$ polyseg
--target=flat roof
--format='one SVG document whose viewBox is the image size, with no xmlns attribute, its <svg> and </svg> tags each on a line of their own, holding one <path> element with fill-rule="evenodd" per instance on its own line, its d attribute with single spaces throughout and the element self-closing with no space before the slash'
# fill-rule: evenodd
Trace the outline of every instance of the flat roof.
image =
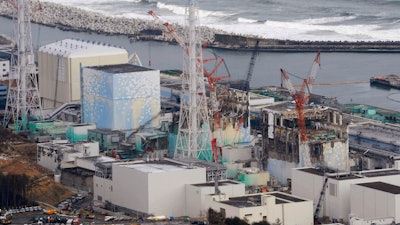
<svg viewBox="0 0 400 225">
<path fill-rule="evenodd" d="M 39 48 L 39 52 L 46 52 L 50 54 L 63 56 L 64 57 L 84 57 L 104 55 L 128 54 L 126 50 L 122 48 L 113 46 L 109 44 L 103 43 L 99 41 L 94 41 L 75 39 L 66 39 L 59 41 L 43 46 Z"/>
<path fill-rule="evenodd" d="M 283 199 L 291 202 L 302 202 L 306 200 L 302 199 L 292 196 L 294 195 L 289 195 L 277 192 L 272 192 L 274 193 L 269 193 L 269 195 L 272 195 L 276 197 L 277 198 Z"/>
<path fill-rule="evenodd" d="M 125 167 L 140 171 L 146 173 L 158 173 L 174 171 L 186 170 L 188 169 L 197 168 L 199 167 L 189 167 L 186 165 L 174 162 L 174 161 L 163 159 L 162 159 L 158 161 L 154 161 L 146 162 L 141 160 L 139 161 L 130 161 L 118 163 L 116 164 L 122 167 Z"/>
<path fill-rule="evenodd" d="M 400 194 L 400 187 L 395 185 L 390 184 L 382 182 L 372 182 L 368 183 L 361 183 L 356 185 L 358 185 L 374 189 L 390 193 L 395 194 Z"/>
<path fill-rule="evenodd" d="M 97 163 L 108 162 L 116 161 L 116 159 L 111 157 L 105 156 L 93 156 L 89 157 L 83 157 L 79 159 L 83 160 Z"/>
<path fill-rule="evenodd" d="M 229 198 L 229 200 L 225 201 L 221 201 L 221 204 L 222 203 L 234 206 L 240 208 L 259 206 L 261 206 L 261 200 L 263 195 L 268 196 L 266 195 L 274 196 L 275 198 L 275 204 L 282 204 L 296 202 L 302 202 L 307 200 L 297 198 L 297 197 L 280 192 L 269 192 L 267 193 L 261 193 L 253 195 L 234 197 Z"/>
<path fill-rule="evenodd" d="M 329 169 L 315 168 L 302 168 L 297 170 L 305 172 L 312 174 L 320 176 L 324 176 L 325 175 L 330 178 L 338 180 L 342 180 L 357 179 L 368 177 L 374 177 L 385 176 L 396 175 L 400 174 L 400 171 L 395 169 L 370 170 L 364 171 L 360 171 L 356 173 L 349 173 L 337 172 Z"/>
<path fill-rule="evenodd" d="M 349 135 L 353 136 L 372 140 L 382 142 L 399 146 L 400 144 L 400 127 L 387 124 L 383 124 L 372 122 L 373 123 L 360 124 L 351 126 L 351 129 L 349 129 Z"/>
<path fill-rule="evenodd" d="M 144 163 L 140 164 L 133 164 L 123 165 L 121 166 L 126 167 L 141 171 L 141 172 L 150 173 L 159 173 L 173 171 L 178 171 L 182 170 L 187 169 L 182 166 L 171 165 L 165 164 L 159 164 L 147 163 Z"/>
<path fill-rule="evenodd" d="M 152 69 L 143 67 L 127 63 L 123 63 L 125 64 L 104 65 L 102 66 L 98 66 L 86 67 L 89 68 L 96 70 L 104 71 L 104 72 L 116 74 L 121 73 L 139 72 L 144 71 L 150 71 L 154 69 Z"/>
</svg>

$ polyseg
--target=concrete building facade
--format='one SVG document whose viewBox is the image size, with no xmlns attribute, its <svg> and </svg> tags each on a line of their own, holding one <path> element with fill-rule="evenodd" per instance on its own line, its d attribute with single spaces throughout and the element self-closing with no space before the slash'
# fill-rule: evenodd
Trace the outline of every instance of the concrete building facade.
<svg viewBox="0 0 400 225">
<path fill-rule="evenodd" d="M 351 184 L 351 205 L 350 222 L 352 217 L 356 217 L 361 219 L 365 221 L 366 220 L 383 219 L 381 218 L 391 219 L 396 224 L 400 224 L 400 211 L 398 210 L 400 207 L 400 186 L 398 186 L 382 182 L 368 182 L 370 183 Z"/>
<path fill-rule="evenodd" d="M 80 89 L 80 74 L 81 66 L 89 66 L 115 64 L 128 62 L 128 54 L 126 50 L 118 47 L 111 46 L 107 44 L 94 41 L 87 41 L 75 39 L 65 39 L 40 47 L 38 53 L 39 87 L 39 91 L 41 95 L 44 109 L 57 107 L 65 103 L 73 101 L 79 101 L 81 96 Z"/>
<path fill-rule="evenodd" d="M 70 167 L 75 165 L 75 161 L 77 157 L 99 156 L 99 149 L 98 142 L 83 142 L 72 144 L 64 143 L 66 144 L 61 144 L 49 142 L 44 143 L 38 143 L 37 148 L 37 162 L 38 164 L 51 170 L 56 170 Z"/>
<path fill-rule="evenodd" d="M 326 170 L 319 168 L 298 168 L 292 170 L 292 193 L 297 196 L 313 200 L 314 204 L 314 209 L 316 209 L 318 203 L 320 200 L 320 207 L 318 217 L 328 217 L 332 219 L 342 220 L 349 223 L 349 216 L 351 213 L 351 201 L 352 197 L 351 188 L 351 184 L 359 184 L 369 182 L 385 182 L 394 185 L 400 185 L 400 171 L 396 169 L 387 169 L 363 171 L 352 173 L 345 172 L 343 173 L 338 173 L 332 170 Z"/>
<path fill-rule="evenodd" d="M 299 197 L 280 192 L 269 192 L 265 193 L 261 193 L 249 195 L 232 197 L 225 195 L 220 195 L 208 196 L 208 206 L 214 210 L 223 214 L 227 218 L 232 218 L 236 217 L 245 220 L 249 223 L 265 221 L 271 224 L 292 225 L 302 224 L 303 225 L 310 225 L 314 224 L 313 217 L 313 204 L 311 200 L 307 200 Z"/>
<path fill-rule="evenodd" d="M 160 79 L 159 70 L 154 70 L 130 64 L 118 64 L 114 65 L 87 67 L 83 68 L 83 91 L 82 95 L 83 111 L 83 121 L 86 123 L 92 123 L 96 124 L 98 128 L 105 128 L 126 131 L 128 135 L 136 129 L 143 125 L 147 125 L 150 127 L 159 127 L 159 116 L 161 108 L 160 103 Z"/>
<path fill-rule="evenodd" d="M 267 170 L 274 176 L 278 177 L 282 183 L 286 183 L 291 168 L 321 164 L 326 167 L 341 171 L 349 171 L 348 158 L 349 152 L 348 129 L 348 125 L 344 123 L 342 114 L 338 109 L 312 104 L 302 106 L 305 120 L 307 142 L 300 142 L 300 130 L 298 124 L 298 114 L 294 102 L 282 102 L 263 108 L 262 114 L 262 139 L 263 137 L 262 145 L 268 160 L 268 165 Z"/>
<path fill-rule="evenodd" d="M 188 212 L 189 207 L 186 202 L 185 193 L 187 184 L 206 183 L 206 168 L 202 168 L 181 163 L 168 159 L 163 159 L 159 161 L 135 161 L 101 164 L 96 166 L 96 173 L 94 177 L 94 200 L 105 203 L 108 202 L 114 205 L 122 207 L 150 215 L 181 216 L 185 216 Z"/>
<path fill-rule="evenodd" d="M 190 217 L 205 217 L 207 214 L 208 208 L 206 203 L 207 195 L 215 195 L 215 182 L 207 182 L 209 183 L 187 184 L 186 187 L 186 195 L 187 213 L 186 215 Z M 225 195 L 232 196 L 241 196 L 245 195 L 245 185 L 239 182 L 230 180 L 224 180 L 218 182 L 218 187 L 219 191 Z"/>
</svg>

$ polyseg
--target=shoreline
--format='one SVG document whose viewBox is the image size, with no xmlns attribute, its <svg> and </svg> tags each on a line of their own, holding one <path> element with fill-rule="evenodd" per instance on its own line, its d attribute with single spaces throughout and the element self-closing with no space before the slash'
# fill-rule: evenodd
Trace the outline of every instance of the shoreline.
<svg viewBox="0 0 400 225">
<path fill-rule="evenodd" d="M 36 0 L 32 0 L 32 8 L 41 9 L 43 10 L 32 10 L 31 22 L 66 31 L 96 33 L 104 35 L 126 35 L 132 41 L 160 41 L 175 44 L 177 43 L 166 33 L 163 25 L 152 20 L 145 20 L 132 18 L 116 17 L 112 17 L 106 16 L 100 13 L 87 11 L 69 6 L 48 2 L 39 2 Z M 265 39 L 253 36 L 242 36 L 202 26 L 200 29 L 200 35 L 202 40 L 209 40 L 210 44 L 206 47 L 211 48 L 236 51 L 254 51 L 257 42 L 259 42 L 256 50 L 264 52 L 315 52 L 319 50 L 322 52 L 347 52 L 388 53 L 400 53 L 400 41 L 359 41 L 355 42 L 343 41 L 302 41 L 269 39 Z M 12 19 L 12 10 L 11 5 L 5 1 L 0 1 L 0 16 Z M 178 36 L 183 36 L 184 28 L 177 24 L 170 24 Z"/>
</svg>

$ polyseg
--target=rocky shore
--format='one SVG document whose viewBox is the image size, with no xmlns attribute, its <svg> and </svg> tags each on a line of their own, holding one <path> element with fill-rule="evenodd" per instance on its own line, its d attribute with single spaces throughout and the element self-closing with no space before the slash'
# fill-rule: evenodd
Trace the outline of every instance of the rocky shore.
<svg viewBox="0 0 400 225">
<path fill-rule="evenodd" d="M 40 1 L 40 3 L 36 0 L 31 0 L 32 6 L 32 11 L 31 18 L 32 22 L 48 26 L 57 27 L 64 30 L 80 31 L 85 32 L 93 32 L 111 35 L 127 35 L 134 38 L 140 39 L 141 33 L 146 30 L 159 30 L 164 31 L 165 29 L 162 24 L 159 24 L 153 21 L 149 14 L 149 20 L 143 20 L 121 17 L 109 17 L 99 13 L 87 11 L 76 8 L 48 2 Z M 7 0 L 0 0 L 0 16 L 12 17 L 13 7 Z M 212 41 L 215 33 L 226 33 L 205 27 L 200 27 L 201 38 L 205 40 L 208 39 Z M 178 35 L 183 35 L 183 27 L 176 24 L 170 24 Z M 172 41 L 167 36 L 164 41 Z"/>
<path fill-rule="evenodd" d="M 175 42 L 169 35 L 165 34 L 165 26 L 152 20 L 150 15 L 148 20 L 120 17 L 110 17 L 99 13 L 87 11 L 76 8 L 53 3 L 34 0 L 31 0 L 32 6 L 32 22 L 61 29 L 82 32 L 94 32 L 109 35 L 127 35 L 132 41 L 141 40 L 150 40 Z M 394 41 L 353 42 L 341 41 L 303 41 L 264 39 L 257 37 L 236 35 L 220 30 L 213 29 L 206 27 L 199 27 L 202 40 L 209 40 L 210 43 L 208 47 L 234 50 L 247 50 L 252 51 L 258 41 L 257 51 L 305 52 L 309 51 L 344 52 L 400 52 L 400 41 Z M 13 7 L 7 0 L 0 0 L 0 16 L 12 17 Z M 184 36 L 184 31 L 183 27 L 177 24 L 170 24 L 178 36 Z"/>
</svg>

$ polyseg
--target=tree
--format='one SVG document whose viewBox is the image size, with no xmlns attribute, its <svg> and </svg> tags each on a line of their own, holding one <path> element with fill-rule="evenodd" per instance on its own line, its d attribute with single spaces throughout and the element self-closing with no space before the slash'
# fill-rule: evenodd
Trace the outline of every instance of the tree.
<svg viewBox="0 0 400 225">
<path fill-rule="evenodd" d="M 225 221 L 225 225 L 250 225 L 247 222 L 237 217 L 233 217 L 235 218 L 226 218 Z"/>
</svg>

